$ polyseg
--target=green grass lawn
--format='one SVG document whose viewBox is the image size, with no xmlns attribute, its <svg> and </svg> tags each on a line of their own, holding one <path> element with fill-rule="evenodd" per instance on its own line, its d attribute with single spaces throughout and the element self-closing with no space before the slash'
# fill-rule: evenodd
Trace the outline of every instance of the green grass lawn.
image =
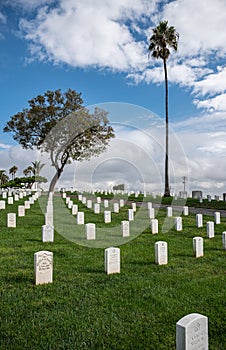
<svg viewBox="0 0 226 350">
<path fill-rule="evenodd" d="M 135 238 L 125 244 L 119 246 L 121 250 L 121 274 L 108 275 L 104 274 L 104 242 L 102 248 L 87 247 L 84 237 L 84 226 L 78 228 L 74 218 L 58 196 L 54 198 L 54 205 L 56 224 L 60 230 L 69 231 L 74 226 L 75 236 L 71 235 L 70 240 L 65 238 L 66 235 L 55 232 L 54 243 L 42 243 L 41 227 L 44 223 L 44 216 L 39 204 L 45 204 L 44 196 L 27 210 L 25 218 L 17 218 L 17 228 L 6 228 L 6 212 L 17 212 L 17 207 L 22 201 L 6 206 L 6 210 L 0 210 L 0 284 L 1 300 L 0 349 L 30 349 L 34 350 L 59 349 L 137 349 L 170 350 L 175 349 L 176 322 L 185 315 L 191 313 L 201 313 L 209 318 L 209 350 L 225 350 L 226 316 L 226 301 L 225 297 L 226 277 L 226 252 L 222 248 L 222 232 L 226 230 L 226 219 L 222 219 L 221 225 L 215 225 L 215 238 L 207 239 L 205 225 L 212 217 L 204 216 L 204 228 L 197 229 L 195 225 L 195 215 L 183 216 L 183 232 L 176 232 L 173 226 L 168 232 L 161 233 L 161 228 L 166 219 L 165 210 L 159 210 L 157 214 L 159 221 L 159 235 L 152 235 L 148 226 L 149 221 L 146 217 L 146 209 L 141 209 L 137 217 L 147 227 L 138 236 L 135 229 Z M 53 252 L 54 270 L 52 284 L 34 286 L 34 253 L 40 250 L 48 250 Z M 154 263 L 154 243 L 159 240 L 168 242 L 169 258 L 169 265 L 159 266 Z M 79 207 L 85 211 L 85 222 L 95 222 L 103 236 L 103 214 L 94 214 L 80 203 Z M 192 240 L 196 236 L 204 237 L 204 257 L 196 259 L 193 257 Z M 108 226 L 108 232 L 119 226 L 121 221 L 127 219 L 128 205 L 117 214 L 112 215 L 113 222 Z M 114 234 L 107 243 L 122 242 L 121 238 Z M 76 196 L 73 202 L 77 203 Z"/>
</svg>

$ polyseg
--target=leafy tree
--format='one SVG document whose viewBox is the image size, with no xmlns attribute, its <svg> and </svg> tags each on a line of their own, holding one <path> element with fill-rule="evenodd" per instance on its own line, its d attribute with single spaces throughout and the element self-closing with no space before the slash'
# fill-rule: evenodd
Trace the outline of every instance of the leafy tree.
<svg viewBox="0 0 226 350">
<path fill-rule="evenodd" d="M 167 64 L 167 60 L 170 55 L 170 49 L 177 51 L 179 35 L 173 26 L 168 26 L 168 21 L 160 21 L 157 27 L 152 30 L 154 32 L 150 38 L 149 52 L 150 52 L 153 58 L 158 59 L 162 59 L 163 61 L 165 80 L 165 113 L 166 129 L 165 152 L 165 185 L 164 196 L 169 198 L 170 194 L 169 180 L 168 167 L 168 159 L 169 149 L 168 142 L 169 144 L 168 138 L 169 140 L 168 131 L 168 85 Z"/>
<path fill-rule="evenodd" d="M 15 166 L 12 166 L 9 170 L 9 174 L 13 175 L 12 176 L 12 180 L 14 180 L 16 172 L 18 171 L 18 167 L 14 165 Z"/>
<path fill-rule="evenodd" d="M 113 190 L 122 190 L 122 192 L 125 188 L 125 185 L 123 184 L 117 184 L 119 185 L 115 185 L 113 186 Z"/>
<path fill-rule="evenodd" d="M 40 176 L 32 176 L 30 177 L 17 177 L 13 180 L 7 181 L 3 184 L 1 186 L 2 188 L 6 188 L 10 187 L 13 188 L 17 187 L 18 188 L 23 188 L 25 187 L 30 189 L 35 182 L 42 183 L 46 183 L 47 181 L 48 180 L 44 177 Z"/>
<path fill-rule="evenodd" d="M 92 114 L 83 105 L 83 101 L 80 94 L 74 90 L 68 89 L 64 94 L 60 90 L 52 91 L 48 91 L 43 95 L 39 95 L 35 98 L 29 101 L 29 107 L 18 113 L 12 116 L 5 126 L 4 131 L 14 133 L 13 138 L 21 144 L 24 149 L 32 149 L 36 147 L 42 151 L 48 153 L 51 159 L 51 163 L 55 168 L 56 172 L 51 181 L 49 191 L 53 191 L 56 183 L 63 172 L 65 165 L 74 160 L 80 161 L 89 159 L 93 156 L 97 156 L 104 151 L 109 143 L 110 139 L 114 137 L 114 131 L 109 124 L 106 111 L 96 108 Z"/>
<path fill-rule="evenodd" d="M 6 173 L 6 170 L 2 170 L 4 169 L 0 170 L 0 186 L 1 186 L 8 182 L 9 178 Z"/>
</svg>

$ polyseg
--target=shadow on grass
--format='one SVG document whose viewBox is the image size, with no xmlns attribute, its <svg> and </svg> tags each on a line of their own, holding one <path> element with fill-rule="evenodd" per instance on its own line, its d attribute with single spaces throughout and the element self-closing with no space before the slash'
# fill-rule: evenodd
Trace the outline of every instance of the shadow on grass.
<svg viewBox="0 0 226 350">
<path fill-rule="evenodd" d="M 39 242 L 39 243 L 43 241 L 41 239 L 33 238 L 29 238 L 31 239 L 27 239 L 26 242 Z"/>
<path fill-rule="evenodd" d="M 92 273 L 99 274 L 103 275 L 104 271 L 104 267 L 103 269 L 98 268 L 100 269 L 96 268 L 81 268 L 76 270 L 79 272 L 86 273 Z"/>
<path fill-rule="evenodd" d="M 146 266 L 155 265 L 155 262 L 153 261 L 146 261 L 146 262 L 142 260 L 138 261 L 130 261 L 129 264 L 142 266 Z"/>
<path fill-rule="evenodd" d="M 218 247 L 205 247 L 205 252 L 210 251 L 208 252 L 215 251 L 223 251 L 221 252 L 225 251 L 224 252 L 226 251 L 222 248 Z"/>
</svg>

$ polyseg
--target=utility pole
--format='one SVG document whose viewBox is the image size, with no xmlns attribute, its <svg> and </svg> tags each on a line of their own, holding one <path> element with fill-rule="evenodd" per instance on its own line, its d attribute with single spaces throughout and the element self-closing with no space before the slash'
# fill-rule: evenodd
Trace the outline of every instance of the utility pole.
<svg viewBox="0 0 226 350">
<path fill-rule="evenodd" d="M 184 191 L 185 193 L 185 188 L 187 177 L 185 176 L 182 177 L 184 187 Z"/>
</svg>

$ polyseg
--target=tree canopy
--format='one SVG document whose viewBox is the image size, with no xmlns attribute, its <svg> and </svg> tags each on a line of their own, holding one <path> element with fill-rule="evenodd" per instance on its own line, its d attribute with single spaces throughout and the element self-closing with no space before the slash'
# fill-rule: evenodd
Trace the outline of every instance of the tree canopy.
<svg viewBox="0 0 226 350">
<path fill-rule="evenodd" d="M 39 148 L 42 152 L 46 152 L 50 155 L 51 165 L 55 166 L 56 172 L 50 184 L 49 191 L 53 191 L 56 183 L 63 171 L 66 164 L 72 161 L 77 161 L 88 160 L 93 156 L 97 156 L 104 151 L 109 143 L 110 139 L 114 137 L 114 130 L 109 124 L 107 117 L 108 113 L 100 108 L 95 108 L 92 114 L 88 109 L 83 106 L 83 101 L 80 94 L 69 88 L 64 94 L 60 90 L 52 91 L 48 91 L 43 95 L 39 95 L 28 102 L 30 107 L 12 116 L 5 126 L 4 131 L 13 133 L 13 138 L 21 144 L 23 148 L 28 149 Z"/>
</svg>

